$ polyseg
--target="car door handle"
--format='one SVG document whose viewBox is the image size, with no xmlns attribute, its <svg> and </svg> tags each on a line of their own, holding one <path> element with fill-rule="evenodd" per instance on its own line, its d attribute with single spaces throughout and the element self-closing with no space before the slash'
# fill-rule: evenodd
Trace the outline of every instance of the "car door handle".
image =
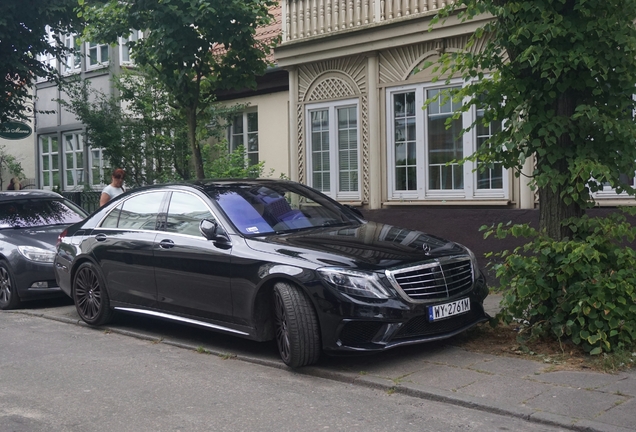
<svg viewBox="0 0 636 432">
<path fill-rule="evenodd" d="M 95 235 L 95 239 L 100 242 L 106 241 L 107 237 L 105 234 L 102 233 Z"/>
<path fill-rule="evenodd" d="M 159 242 L 159 247 L 163 249 L 169 249 L 175 246 L 174 242 L 173 241 L 168 239 L 165 239 Z"/>
</svg>

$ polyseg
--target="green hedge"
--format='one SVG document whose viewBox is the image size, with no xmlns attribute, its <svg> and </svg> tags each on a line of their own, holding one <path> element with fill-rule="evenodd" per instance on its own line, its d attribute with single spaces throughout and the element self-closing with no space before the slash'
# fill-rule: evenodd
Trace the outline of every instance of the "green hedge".
<svg viewBox="0 0 636 432">
<path fill-rule="evenodd" d="M 575 235 L 558 242 L 527 225 L 499 225 L 488 228 L 485 237 L 492 235 L 498 238 L 504 238 L 510 235 L 530 239 L 528 243 L 513 250 L 487 254 L 491 258 L 495 258 L 494 268 L 504 294 L 501 311 L 496 318 L 504 323 L 519 322 L 528 329 L 533 337 L 546 336 L 569 339 L 592 354 L 633 347 L 636 337 L 636 252 L 629 246 L 636 236 L 636 229 L 629 224 L 622 212 L 616 212 L 607 217 L 573 219 L 566 222 Z"/>
</svg>

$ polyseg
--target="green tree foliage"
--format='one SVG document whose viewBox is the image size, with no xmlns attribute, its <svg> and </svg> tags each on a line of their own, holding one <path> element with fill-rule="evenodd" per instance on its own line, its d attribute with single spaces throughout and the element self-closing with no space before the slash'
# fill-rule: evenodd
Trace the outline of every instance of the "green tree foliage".
<svg viewBox="0 0 636 432">
<path fill-rule="evenodd" d="M 265 71 L 266 65 L 265 57 L 270 48 L 270 44 L 255 39 L 256 27 L 270 23 L 271 17 L 267 8 L 277 3 L 273 0 L 129 0 L 125 1 L 115 0 L 102 1 L 80 0 L 82 7 L 81 13 L 87 22 L 85 37 L 90 40 L 115 43 L 119 36 L 130 34 L 131 29 L 143 30 L 145 37 L 131 44 L 132 54 L 137 64 L 151 71 L 171 96 L 172 100 L 187 124 L 187 134 L 195 173 L 198 179 L 205 177 L 200 144 L 196 137 L 197 127 L 207 109 L 214 101 L 215 92 L 225 89 L 255 87 L 255 77 Z"/>
<path fill-rule="evenodd" d="M 206 144 L 203 147 L 205 177 L 212 179 L 235 178 L 258 178 L 263 176 L 265 162 L 261 161 L 253 165 L 246 165 L 246 160 L 248 160 L 246 156 L 245 147 L 241 146 L 229 153 L 227 141 L 222 141 L 212 145 Z"/>
<path fill-rule="evenodd" d="M 7 153 L 5 145 L 0 145 L 0 174 L 4 172 L 8 172 L 11 177 L 24 178 L 24 172 L 20 162 L 12 155 Z M 3 181 L 1 174 L 0 176 L 0 190 L 3 190 Z"/>
<path fill-rule="evenodd" d="M 131 185 L 141 185 L 176 179 L 188 179 L 190 175 L 189 154 L 184 124 L 177 114 L 169 105 L 170 100 L 163 91 L 141 74 L 124 73 L 120 76 L 114 78 L 114 84 L 119 93 L 119 97 L 104 93 L 92 88 L 90 80 L 67 81 L 63 88 L 70 98 L 59 101 L 86 126 L 86 139 L 93 148 L 102 148 L 111 167 L 124 167 L 127 172 L 127 182 Z"/>
<path fill-rule="evenodd" d="M 605 183 L 634 195 L 634 189 L 625 178 L 634 176 L 636 155 L 633 93 L 636 83 L 636 0 L 456 0 L 435 18 L 434 23 L 450 19 L 469 20 L 484 14 L 492 16 L 490 21 L 473 34 L 465 51 L 444 53 L 435 68 L 440 77 L 462 76 L 468 83 L 453 97 L 465 99 L 464 111 L 474 105 L 485 110 L 484 122 L 504 121 L 504 128 L 470 158 L 481 161 L 484 169 L 499 161 L 519 173 L 526 159 L 534 155 L 536 163 L 532 181 L 539 191 L 540 211 L 540 228 L 556 241 L 570 235 L 569 226 L 561 223 L 571 217 L 580 217 L 591 203 L 590 192 L 598 191 Z"/>
<path fill-rule="evenodd" d="M 186 124 L 179 111 L 174 109 L 170 95 L 162 89 L 161 83 L 143 74 L 140 69 L 125 73 L 114 78 L 114 84 L 118 92 L 119 98 L 92 88 L 90 80 L 69 81 L 63 86 L 69 100 L 60 99 L 60 103 L 76 116 L 86 127 L 86 140 L 94 148 L 102 148 L 110 166 L 124 168 L 127 173 L 127 184 L 137 186 L 159 182 L 187 180 L 193 178 L 188 145 Z M 224 135 L 229 119 L 245 106 L 225 107 L 213 104 L 200 116 L 202 120 L 198 126 L 196 137 L 198 142 L 206 142 L 211 138 L 219 143 L 213 146 L 205 143 L 202 148 L 205 178 L 258 177 L 263 174 L 264 161 L 252 166 L 246 165 L 247 158 L 242 147 L 230 153 Z M 105 173 L 107 181 L 110 173 Z"/>
<path fill-rule="evenodd" d="M 28 89 L 37 77 L 44 77 L 52 80 L 56 79 L 56 74 L 48 65 L 38 60 L 38 54 L 46 54 L 59 59 L 65 52 L 57 34 L 67 32 L 76 19 L 73 11 L 77 4 L 77 0 L 49 0 L 45 1 L 23 0 L 1 0 L 0 5 L 0 123 L 12 119 L 27 119 L 29 113 L 33 111 L 32 96 Z M 54 31 L 57 44 L 51 45 L 46 32 L 47 25 Z"/>
<path fill-rule="evenodd" d="M 622 213 L 616 212 L 608 217 L 590 218 L 586 215 L 581 218 L 570 219 L 567 224 L 573 233 L 571 237 L 557 241 L 527 225 L 503 226 L 492 227 L 486 234 L 502 238 L 509 236 L 531 238 L 531 242 L 512 251 L 505 251 L 494 254 L 500 261 L 495 269 L 505 293 L 498 318 L 508 323 L 516 320 L 532 337 L 551 336 L 557 338 L 566 338 L 593 354 L 631 348 L 636 340 L 636 252 L 633 248 L 623 246 L 627 242 L 632 243 L 636 237 L 636 229 L 629 224 Z"/>
</svg>

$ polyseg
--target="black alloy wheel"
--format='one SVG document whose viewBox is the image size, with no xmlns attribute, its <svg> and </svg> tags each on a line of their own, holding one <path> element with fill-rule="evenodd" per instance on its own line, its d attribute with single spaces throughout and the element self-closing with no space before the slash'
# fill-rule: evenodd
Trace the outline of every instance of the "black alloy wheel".
<svg viewBox="0 0 636 432">
<path fill-rule="evenodd" d="M 14 281 L 11 270 L 6 262 L 0 260 L 0 309 L 5 310 L 15 309 L 21 305 L 21 301 L 17 293 L 17 288 Z"/>
<path fill-rule="evenodd" d="M 274 311 L 276 338 L 279 353 L 284 363 L 293 368 L 310 365 L 317 362 L 321 353 L 321 348 L 319 328 L 317 317 L 312 305 L 304 292 L 299 288 L 287 283 L 280 282 L 274 286 Z"/>
<path fill-rule="evenodd" d="M 91 325 L 97 326 L 106 324 L 112 320 L 114 312 L 110 307 L 110 303 L 107 291 L 99 270 L 92 263 L 86 262 L 79 267 L 75 275 L 73 283 L 73 298 L 78 313 L 85 322 Z"/>
</svg>

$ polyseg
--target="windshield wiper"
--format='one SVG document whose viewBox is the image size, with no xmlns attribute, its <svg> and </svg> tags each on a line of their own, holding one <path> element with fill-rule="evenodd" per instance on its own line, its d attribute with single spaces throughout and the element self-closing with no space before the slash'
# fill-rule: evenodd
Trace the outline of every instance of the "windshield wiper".
<svg viewBox="0 0 636 432">
<path fill-rule="evenodd" d="M 352 224 L 349 222 L 340 222 L 331 224 L 328 222 L 320 225 L 305 226 L 307 227 L 292 228 L 281 230 L 276 231 L 275 234 L 285 234 L 298 232 L 308 230 L 313 230 L 326 228 L 342 226 L 346 226 Z"/>
<path fill-rule="evenodd" d="M 350 225 L 351 223 L 352 222 L 344 221 L 333 220 L 330 220 L 323 222 L 323 224 L 319 226 L 324 227 L 332 227 Z"/>
</svg>

